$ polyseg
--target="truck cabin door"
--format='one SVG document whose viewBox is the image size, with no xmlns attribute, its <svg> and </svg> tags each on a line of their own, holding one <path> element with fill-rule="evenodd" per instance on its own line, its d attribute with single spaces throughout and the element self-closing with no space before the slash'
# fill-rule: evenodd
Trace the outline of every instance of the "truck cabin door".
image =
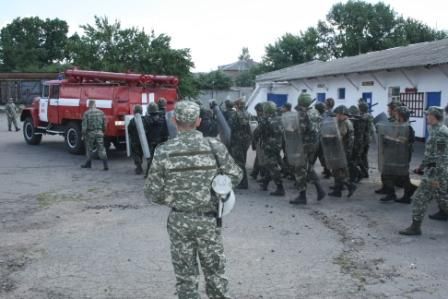
<svg viewBox="0 0 448 299">
<path fill-rule="evenodd" d="M 60 85 L 56 84 L 54 85 L 50 85 L 49 103 L 48 108 L 48 122 L 51 123 L 58 124 L 59 122 L 59 95 Z"/>
<path fill-rule="evenodd" d="M 42 95 L 39 101 L 39 120 L 42 122 L 48 122 L 48 109 L 49 89 L 50 89 L 49 85 L 43 85 Z"/>
</svg>

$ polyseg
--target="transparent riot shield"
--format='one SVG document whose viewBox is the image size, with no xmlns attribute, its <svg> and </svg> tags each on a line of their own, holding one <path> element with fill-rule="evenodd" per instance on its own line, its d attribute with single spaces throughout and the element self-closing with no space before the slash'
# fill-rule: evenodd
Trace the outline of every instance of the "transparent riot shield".
<svg viewBox="0 0 448 299">
<path fill-rule="evenodd" d="M 149 144 L 146 135 L 142 119 L 142 116 L 138 113 L 134 113 L 134 118 L 140 141 L 140 143 L 142 148 L 143 156 L 147 159 L 151 158 L 151 154 L 149 148 Z"/>
<path fill-rule="evenodd" d="M 213 108 L 214 115 L 215 114 L 218 125 L 219 135 L 221 140 L 226 146 L 230 146 L 231 133 L 231 129 L 224 116 L 219 106 L 216 104 Z"/>
<path fill-rule="evenodd" d="M 380 172 L 384 175 L 407 175 L 409 172 L 410 153 L 409 148 L 409 124 L 405 123 L 401 124 L 392 122 L 382 122 L 377 124 L 378 130 L 378 167 Z"/>
<path fill-rule="evenodd" d="M 321 137 L 320 135 L 321 144 L 326 164 L 329 169 L 334 170 L 348 167 L 347 166 L 347 161 L 339 130 L 338 128 L 336 119 L 333 117 L 327 117 L 322 121 L 321 130 Z"/>
<path fill-rule="evenodd" d="M 281 118 L 284 129 L 285 152 L 286 158 L 288 162 L 291 166 L 297 167 L 305 165 L 305 158 L 303 145 L 302 138 L 299 125 L 300 121 L 299 116 L 297 112 L 287 112 L 283 113 Z"/>
<path fill-rule="evenodd" d="M 130 139 L 129 135 L 128 126 L 131 120 L 134 116 L 132 115 L 126 115 L 125 118 L 125 132 L 126 144 L 126 148 L 127 156 L 130 157 L 131 155 Z"/>
<path fill-rule="evenodd" d="M 165 117 L 168 131 L 170 140 L 171 139 L 174 138 L 177 136 L 177 128 L 175 124 L 173 123 L 174 111 L 175 110 L 167 112 L 166 111 Z"/>
</svg>

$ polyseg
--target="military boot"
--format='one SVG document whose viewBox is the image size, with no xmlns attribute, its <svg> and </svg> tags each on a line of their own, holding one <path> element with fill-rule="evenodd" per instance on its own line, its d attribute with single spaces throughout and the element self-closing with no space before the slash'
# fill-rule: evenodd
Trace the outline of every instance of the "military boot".
<svg viewBox="0 0 448 299">
<path fill-rule="evenodd" d="M 270 180 L 264 179 L 262 181 L 261 179 L 260 185 L 261 191 L 267 191 L 268 189 L 268 187 Z"/>
<path fill-rule="evenodd" d="M 107 160 L 103 160 L 103 170 L 105 171 L 109 170 L 108 165 L 108 161 Z"/>
<path fill-rule="evenodd" d="M 376 194 L 387 194 L 388 191 L 387 188 L 386 189 L 383 185 L 381 188 L 374 191 Z"/>
<path fill-rule="evenodd" d="M 326 195 L 326 193 L 319 182 L 318 182 L 314 184 L 316 189 L 317 196 L 317 200 L 319 201 L 323 199 Z"/>
<path fill-rule="evenodd" d="M 137 165 L 135 169 L 135 174 L 137 175 L 141 175 L 143 172 L 142 166 L 141 165 Z"/>
<path fill-rule="evenodd" d="M 277 184 L 277 189 L 269 194 L 272 196 L 283 196 L 285 195 L 285 191 L 283 186 L 281 182 L 280 184 Z"/>
<path fill-rule="evenodd" d="M 306 205 L 307 203 L 306 191 L 301 191 L 298 197 L 297 197 L 293 200 L 289 201 L 290 204 L 301 204 Z"/>
<path fill-rule="evenodd" d="M 333 191 L 327 194 L 329 195 L 327 196 L 336 197 L 340 198 L 342 195 L 342 186 L 335 185 Z"/>
<path fill-rule="evenodd" d="M 439 211 L 436 213 L 428 216 L 429 218 L 433 220 L 444 221 L 448 221 L 448 214 L 447 214 L 442 210 L 439 207 Z"/>
<path fill-rule="evenodd" d="M 413 220 L 411 226 L 405 229 L 406 230 L 399 231 L 399 234 L 404 235 L 410 236 L 414 236 L 421 235 L 421 221 L 417 221 Z"/>
<path fill-rule="evenodd" d="M 91 160 L 87 160 L 84 164 L 81 165 L 81 168 L 91 168 Z"/>
<path fill-rule="evenodd" d="M 394 193 L 389 193 L 384 197 L 379 200 L 382 202 L 396 201 L 397 199 L 396 194 Z"/>
<path fill-rule="evenodd" d="M 348 193 L 347 197 L 351 197 L 356 190 L 357 189 L 356 185 L 350 182 L 350 183 L 345 184 L 347 185 Z"/>
<path fill-rule="evenodd" d="M 244 175 L 242 180 L 236 188 L 238 189 L 247 190 L 248 188 L 248 180 L 246 175 Z"/>
</svg>

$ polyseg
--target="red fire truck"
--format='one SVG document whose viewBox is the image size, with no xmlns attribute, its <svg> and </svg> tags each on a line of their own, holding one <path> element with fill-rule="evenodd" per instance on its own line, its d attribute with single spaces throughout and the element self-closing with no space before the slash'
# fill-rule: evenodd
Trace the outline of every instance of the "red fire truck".
<svg viewBox="0 0 448 299">
<path fill-rule="evenodd" d="M 135 105 L 142 105 L 145 111 L 148 104 L 164 97 L 167 101 L 167 111 L 171 111 L 174 107 L 175 102 L 178 98 L 178 77 L 129 73 L 114 73 L 71 69 L 65 71 L 65 79 L 48 81 L 44 85 L 42 97 L 34 100 L 31 107 L 24 109 L 20 117 L 23 122 L 23 133 L 25 141 L 31 145 L 39 145 L 44 134 L 64 136 L 66 149 L 71 153 L 80 155 L 84 150 L 84 144 L 81 138 L 81 125 L 83 114 L 87 109 L 89 100 L 96 100 L 96 107 L 104 111 L 106 118 L 105 145 L 108 149 L 112 143 L 116 149 L 122 150 L 126 148 L 125 139 L 125 116 L 132 114 Z"/>
</svg>

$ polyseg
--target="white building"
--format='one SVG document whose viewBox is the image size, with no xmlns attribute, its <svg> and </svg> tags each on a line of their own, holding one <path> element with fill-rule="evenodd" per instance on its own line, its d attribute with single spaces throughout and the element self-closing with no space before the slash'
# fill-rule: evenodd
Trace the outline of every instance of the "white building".
<svg viewBox="0 0 448 299">
<path fill-rule="evenodd" d="M 255 89 L 248 101 L 249 112 L 254 112 L 254 106 L 261 101 L 273 100 L 279 107 L 286 102 L 296 105 L 298 95 L 302 92 L 307 92 L 314 96 L 318 101 L 323 101 L 327 98 L 334 98 L 336 106 L 342 104 L 348 107 L 357 103 L 359 98 L 364 98 L 372 107 L 372 116 L 387 111 L 387 103 L 394 99 L 398 99 L 409 107 L 413 112 L 411 119 L 417 137 L 425 137 L 427 133 L 424 112 L 428 106 L 444 106 L 448 104 L 448 38 L 438 41 L 421 43 L 338 59 L 326 62 L 314 61 L 282 69 L 257 76 Z"/>
</svg>

